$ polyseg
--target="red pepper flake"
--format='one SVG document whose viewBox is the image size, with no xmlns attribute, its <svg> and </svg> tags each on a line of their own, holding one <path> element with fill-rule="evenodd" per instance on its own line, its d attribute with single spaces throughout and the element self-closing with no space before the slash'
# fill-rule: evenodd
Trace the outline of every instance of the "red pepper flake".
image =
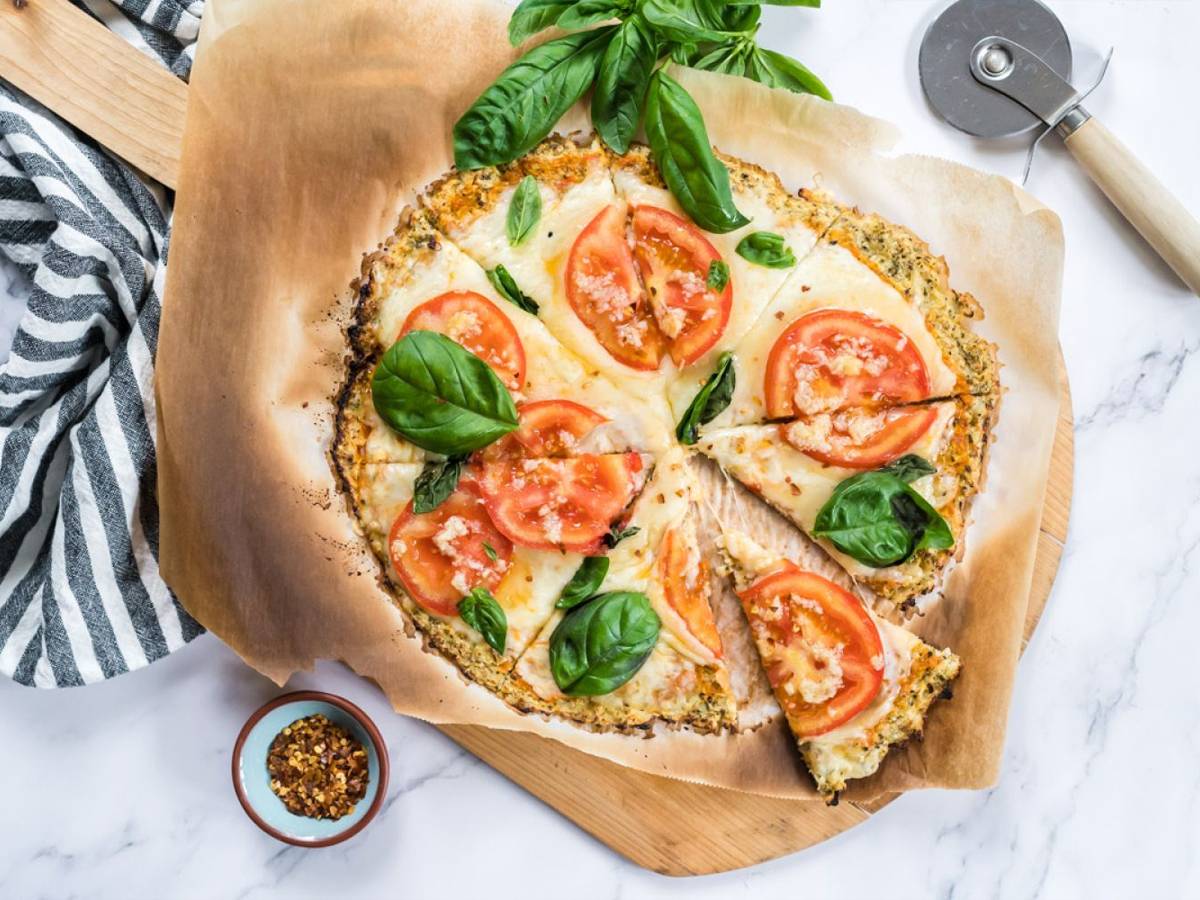
<svg viewBox="0 0 1200 900">
<path fill-rule="evenodd" d="M 267 763 L 271 789 L 292 813 L 316 819 L 339 819 L 354 812 L 356 804 L 365 796 L 369 779 L 368 758 L 363 745 L 343 728 L 333 723 L 320 713 L 292 722 L 275 737 L 269 749 Z"/>
</svg>

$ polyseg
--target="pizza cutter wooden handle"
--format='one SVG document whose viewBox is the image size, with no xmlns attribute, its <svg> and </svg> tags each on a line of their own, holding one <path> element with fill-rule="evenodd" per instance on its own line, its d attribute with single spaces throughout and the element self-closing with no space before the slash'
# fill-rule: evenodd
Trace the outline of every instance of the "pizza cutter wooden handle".
<svg viewBox="0 0 1200 900">
<path fill-rule="evenodd" d="M 1135 228 L 1194 293 L 1200 296 L 1200 223 L 1110 131 L 1094 118 L 1090 118 L 1064 140 L 1068 149 L 1097 185 Z"/>
</svg>

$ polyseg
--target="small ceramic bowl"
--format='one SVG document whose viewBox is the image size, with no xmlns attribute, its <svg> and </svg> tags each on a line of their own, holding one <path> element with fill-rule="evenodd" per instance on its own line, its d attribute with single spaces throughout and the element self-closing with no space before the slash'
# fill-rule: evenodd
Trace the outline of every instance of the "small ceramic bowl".
<svg viewBox="0 0 1200 900">
<path fill-rule="evenodd" d="M 377 727 L 361 709 L 346 699 L 328 693 L 303 691 L 282 695 L 264 705 L 249 718 L 235 741 L 232 763 L 232 777 L 237 797 L 248 816 L 265 832 L 280 841 L 297 846 L 315 848 L 330 846 L 349 839 L 360 831 L 376 816 L 386 795 L 389 772 L 386 745 Z M 314 819 L 293 814 L 271 790 L 266 761 L 270 745 L 281 730 L 295 720 L 319 713 L 344 728 L 365 747 L 368 757 L 368 789 L 353 813 L 336 820 Z"/>
</svg>

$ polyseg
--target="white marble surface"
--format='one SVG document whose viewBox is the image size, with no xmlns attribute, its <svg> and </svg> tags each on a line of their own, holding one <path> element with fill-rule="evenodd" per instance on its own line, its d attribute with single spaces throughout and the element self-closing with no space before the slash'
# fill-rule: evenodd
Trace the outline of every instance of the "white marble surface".
<svg viewBox="0 0 1200 900">
<path fill-rule="evenodd" d="M 274 897 L 345 896 L 542 896 L 558 891 L 574 898 L 666 896 L 857 897 L 886 890 L 891 897 L 1200 897 L 1200 711 L 1192 665 L 1200 621 L 1200 437 L 1200 300 L 1188 295 L 1056 146 L 1036 163 L 1029 188 L 1064 217 L 1068 248 L 1062 331 L 1078 419 L 1075 502 L 1067 553 L 1048 611 L 1019 671 L 1002 780 L 996 790 L 974 793 L 927 792 L 903 797 L 862 827 L 812 850 L 749 870 L 682 882 L 637 870 L 425 725 L 391 716 L 374 690 L 331 663 L 292 683 L 345 693 L 377 715 L 392 749 L 393 785 L 385 813 L 348 845 L 321 851 L 290 850 L 259 833 L 240 811 L 229 783 L 229 746 L 244 717 L 277 690 L 209 635 L 165 662 L 101 686 L 47 694 L 0 683 L 0 898 Z M 1192 63 L 1200 30 L 1200 1 L 1062 0 L 1055 5 L 1075 40 L 1078 79 L 1089 80 L 1110 43 L 1118 47 L 1109 79 L 1089 103 L 1194 209 L 1200 212 L 1200 127 Z M 842 0 L 818 12 L 770 10 L 765 43 L 795 53 L 825 77 L 842 100 L 904 124 L 909 146 L 1008 174 L 1019 173 L 1024 155 L 1017 144 L 984 147 L 936 122 L 919 95 L 914 66 L 920 31 L 938 6 L 922 0 Z"/>
</svg>

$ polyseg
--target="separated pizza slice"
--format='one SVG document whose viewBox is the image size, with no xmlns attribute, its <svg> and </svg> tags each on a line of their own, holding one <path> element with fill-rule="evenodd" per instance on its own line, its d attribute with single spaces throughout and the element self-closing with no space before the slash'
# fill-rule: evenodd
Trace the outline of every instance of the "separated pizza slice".
<svg viewBox="0 0 1200 900">
<path fill-rule="evenodd" d="M 515 673 L 538 699 L 530 708 L 600 725 L 628 727 L 663 721 L 686 724 L 704 733 L 734 726 L 736 713 L 720 639 L 710 603 L 711 582 L 697 542 L 695 478 L 684 451 L 680 447 L 659 457 L 654 473 L 626 519 L 616 529 L 604 556 L 587 562 L 592 580 L 583 569 L 576 589 L 564 595 L 561 606 L 519 660 Z M 638 636 L 645 639 L 635 660 L 622 655 Z"/>
<path fill-rule="evenodd" d="M 729 406 L 711 421 L 710 429 L 815 415 L 858 406 L 891 406 L 963 394 L 963 379 L 948 363 L 942 348 L 917 306 L 845 249 L 822 241 L 793 271 L 767 308 L 733 350 L 737 380 Z"/>
<path fill-rule="evenodd" d="M 359 302 L 350 338 L 358 358 L 340 398 L 336 427 L 335 456 L 344 472 L 372 462 L 420 462 L 428 455 L 383 424 L 372 403 L 371 379 L 380 357 L 398 338 L 418 329 L 442 333 L 488 363 L 513 396 L 523 422 L 528 415 L 543 429 L 556 417 L 565 421 L 564 436 L 579 428 L 584 418 L 591 421 L 589 451 L 661 450 L 670 444 L 669 421 L 627 401 L 628 396 L 555 339 L 538 317 L 502 296 L 479 265 L 434 229 L 427 214 L 419 211 L 404 223 L 384 248 L 367 259 L 358 289 Z M 572 408 L 580 415 L 567 415 Z"/>
<path fill-rule="evenodd" d="M 832 803 L 848 781 L 873 775 L 891 749 L 922 733 L 932 703 L 944 695 L 960 669 L 960 660 L 948 650 L 938 650 L 904 629 L 874 616 L 854 593 L 830 579 L 808 571 L 762 547 L 742 532 L 730 530 L 724 533 L 724 545 L 742 605 L 769 681 L 819 791 Z"/>
<path fill-rule="evenodd" d="M 669 356 L 680 371 L 695 366 L 698 378 L 673 383 L 672 392 L 694 391 L 720 353 L 735 346 L 774 296 L 794 266 L 808 254 L 837 214 L 836 207 L 789 194 L 776 176 L 729 156 L 719 157 L 730 170 L 734 200 L 739 210 L 751 220 L 749 224 L 725 235 L 703 231 L 689 219 L 665 185 L 647 146 L 635 146 L 627 154 L 613 158 L 613 178 L 618 194 L 629 207 L 629 240 L 657 323 L 669 342 Z M 767 253 L 760 244 L 778 240 L 778 248 Z"/>
<path fill-rule="evenodd" d="M 875 409 L 853 408 L 764 425 L 747 425 L 709 431 L 699 440 L 698 449 L 815 540 L 877 598 L 876 610 L 885 615 L 912 613 L 918 599 L 936 589 L 953 560 L 962 556 L 969 504 L 981 488 L 992 411 L 984 398 L 967 397 L 915 405 Z"/>
<path fill-rule="evenodd" d="M 614 190 L 607 152 L 598 141 L 582 146 L 564 138 L 552 137 L 508 168 L 455 174 L 431 188 L 426 203 L 439 228 L 484 268 L 508 278 L 515 288 L 538 304 L 538 317 L 559 340 L 586 362 L 589 369 L 628 384 L 644 384 L 637 404 L 671 422 L 664 396 L 666 373 L 663 363 L 668 348 L 642 289 L 632 252 L 626 239 L 627 205 Z M 524 209 L 537 196 L 535 223 L 519 239 L 510 230 L 510 220 L 518 203 Z"/>
</svg>

